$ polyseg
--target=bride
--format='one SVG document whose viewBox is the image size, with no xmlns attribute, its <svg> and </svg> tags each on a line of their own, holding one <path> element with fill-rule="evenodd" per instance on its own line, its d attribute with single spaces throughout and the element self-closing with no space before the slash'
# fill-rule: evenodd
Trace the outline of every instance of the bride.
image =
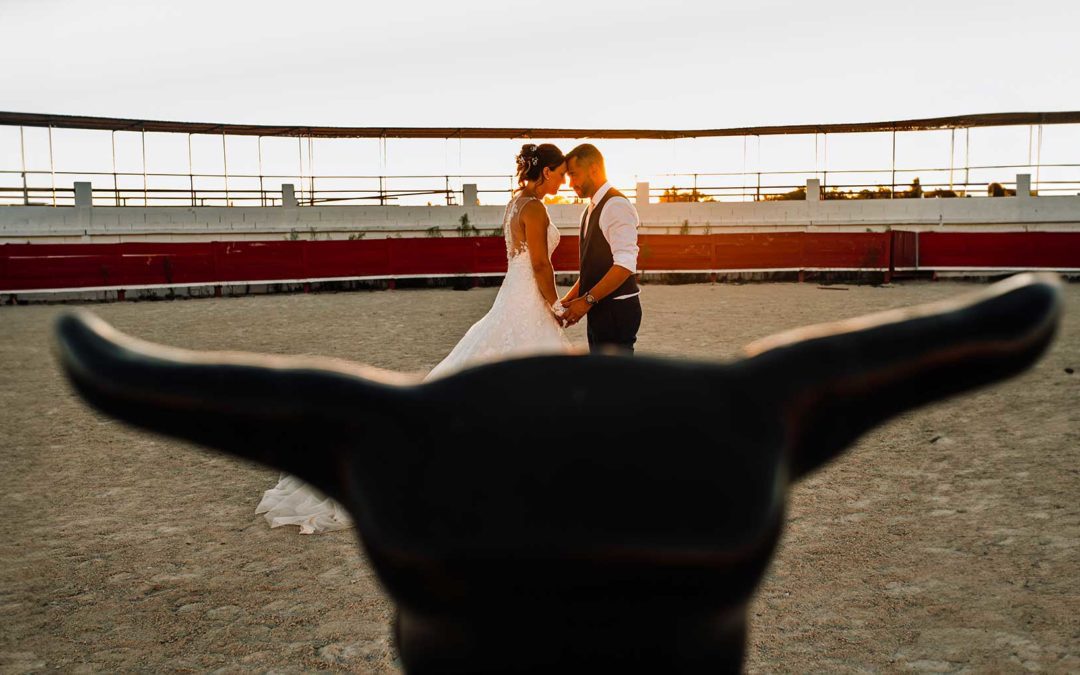
<svg viewBox="0 0 1080 675">
<path fill-rule="evenodd" d="M 570 343 L 563 332 L 561 316 L 563 312 L 556 289 L 551 256 L 560 239 L 559 231 L 551 222 L 543 200 L 546 195 L 555 195 L 565 182 L 566 164 L 562 152 L 552 144 L 525 144 L 516 159 L 519 188 L 504 211 L 503 227 L 508 263 L 507 273 L 490 311 L 472 326 L 449 354 L 425 378 L 426 382 L 484 362 L 533 354 L 571 351 Z M 265 492 L 255 512 L 264 514 L 271 527 L 298 524 L 302 534 L 340 530 L 352 525 L 345 508 L 291 475 L 283 475 L 275 487 Z"/>
</svg>

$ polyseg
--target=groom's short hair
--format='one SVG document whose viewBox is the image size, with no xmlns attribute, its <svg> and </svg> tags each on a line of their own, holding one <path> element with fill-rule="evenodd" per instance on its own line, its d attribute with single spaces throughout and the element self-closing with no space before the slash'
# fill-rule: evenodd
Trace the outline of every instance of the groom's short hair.
<svg viewBox="0 0 1080 675">
<path fill-rule="evenodd" d="M 579 164 L 585 164 L 589 165 L 599 163 L 601 166 L 605 163 L 603 157 L 599 150 L 593 145 L 588 143 L 584 143 L 577 146 L 564 156 L 567 162 L 571 159 L 576 159 Z"/>
</svg>

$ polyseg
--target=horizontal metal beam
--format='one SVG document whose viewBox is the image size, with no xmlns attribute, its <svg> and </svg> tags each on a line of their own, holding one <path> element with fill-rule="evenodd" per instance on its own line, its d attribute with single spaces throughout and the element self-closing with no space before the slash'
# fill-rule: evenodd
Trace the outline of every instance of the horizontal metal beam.
<svg viewBox="0 0 1080 675">
<path fill-rule="evenodd" d="M 790 125 L 683 130 L 637 129 L 422 127 L 354 127 L 257 125 L 168 121 L 10 112 L 0 112 L 0 125 L 120 131 L 234 135 L 239 136 L 341 138 L 422 138 L 515 139 L 528 138 L 551 139 L 661 139 L 838 133 L 909 131 L 1001 126 L 1071 124 L 1080 123 L 1080 111 L 995 113 L 877 122 Z"/>
</svg>

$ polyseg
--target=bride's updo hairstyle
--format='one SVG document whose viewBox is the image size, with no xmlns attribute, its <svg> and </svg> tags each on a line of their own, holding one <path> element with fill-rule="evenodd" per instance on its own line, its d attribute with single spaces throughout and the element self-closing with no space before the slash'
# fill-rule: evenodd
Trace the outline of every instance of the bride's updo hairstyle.
<svg viewBox="0 0 1080 675">
<path fill-rule="evenodd" d="M 565 161 L 565 157 L 558 147 L 552 144 L 547 143 L 543 144 L 525 144 L 516 158 L 518 186 L 523 186 L 528 180 L 540 180 L 543 176 L 543 168 L 554 169 Z"/>
</svg>

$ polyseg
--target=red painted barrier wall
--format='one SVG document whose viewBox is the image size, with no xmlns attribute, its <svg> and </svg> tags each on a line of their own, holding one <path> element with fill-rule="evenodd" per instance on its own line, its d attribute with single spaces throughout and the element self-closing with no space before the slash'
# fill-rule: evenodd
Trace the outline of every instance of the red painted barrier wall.
<svg viewBox="0 0 1080 675">
<path fill-rule="evenodd" d="M 339 241 L 253 241 L 178 243 L 137 242 L 114 244 L 7 244 L 0 246 L 0 291 L 47 289 L 312 279 L 342 277 L 379 277 L 505 273 L 505 244 L 500 237 L 473 237 Z M 640 238 L 640 271 L 849 268 L 882 270 L 888 268 L 888 233 L 810 234 L 792 233 L 687 236 L 645 235 Z M 558 271 L 577 270 L 577 237 L 564 237 L 552 258 Z"/>
<path fill-rule="evenodd" d="M 352 277 L 450 276 L 505 272 L 505 244 L 500 237 L 475 237 L 333 241 L 236 241 L 173 243 L 138 242 L 114 244 L 0 244 L 0 291 L 59 289 L 316 279 Z M 640 239 L 639 271 L 808 270 L 883 270 L 917 267 L 924 269 L 956 267 L 1080 269 L 1080 232 L 952 233 L 895 232 L 722 234 L 706 235 L 643 235 Z M 556 270 L 568 272 L 577 270 L 577 237 L 566 236 L 552 256 Z"/>
<path fill-rule="evenodd" d="M 999 232 L 987 233 L 921 232 L 918 238 L 918 267 L 929 269 L 958 268 L 1017 268 L 1080 269 L 1080 232 Z"/>
<path fill-rule="evenodd" d="M 660 270 L 727 270 L 808 269 L 855 269 L 878 270 L 888 269 L 890 233 L 820 233 L 786 232 L 759 234 L 674 235 L 642 236 L 640 242 L 639 267 L 641 271 Z"/>
</svg>

